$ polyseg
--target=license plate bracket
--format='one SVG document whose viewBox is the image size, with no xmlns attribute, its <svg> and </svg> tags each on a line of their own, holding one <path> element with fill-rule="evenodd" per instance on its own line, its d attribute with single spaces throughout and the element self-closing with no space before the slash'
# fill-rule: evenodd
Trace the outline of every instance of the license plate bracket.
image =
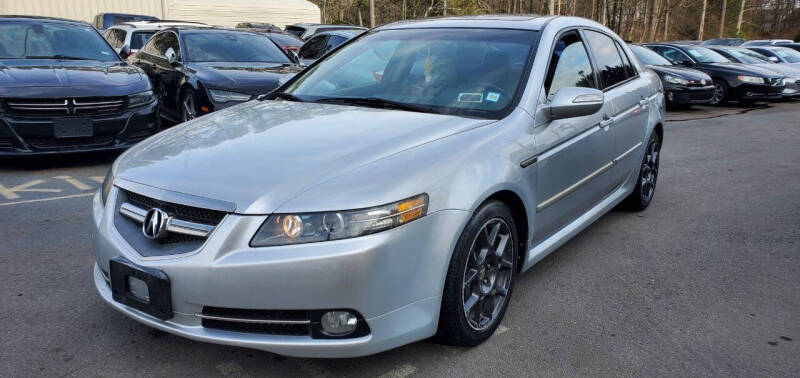
<svg viewBox="0 0 800 378">
<path fill-rule="evenodd" d="M 138 266 L 126 259 L 117 256 L 109 261 L 111 287 L 113 299 L 118 302 L 137 309 L 165 321 L 173 317 L 171 298 L 171 287 L 169 278 L 162 270 Z M 131 288 L 131 281 L 142 282 L 147 286 L 148 299 L 147 302 L 133 293 L 142 289 L 140 288 Z"/>
<path fill-rule="evenodd" d="M 90 137 L 94 136 L 94 129 L 92 120 L 88 118 L 62 118 L 53 120 L 54 132 L 54 138 L 67 138 Z"/>
</svg>

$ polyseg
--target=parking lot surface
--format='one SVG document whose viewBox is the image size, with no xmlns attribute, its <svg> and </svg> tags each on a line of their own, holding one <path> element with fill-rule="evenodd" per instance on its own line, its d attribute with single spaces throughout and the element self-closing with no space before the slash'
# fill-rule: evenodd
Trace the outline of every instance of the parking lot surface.
<svg viewBox="0 0 800 378">
<path fill-rule="evenodd" d="M 149 329 L 107 307 L 95 292 L 91 276 L 93 260 L 90 248 L 91 196 L 116 154 L 94 154 L 0 161 L 0 349 L 0 376 L 342 376 L 572 376 L 579 375 L 650 376 L 705 375 L 728 376 L 800 376 L 800 146 L 800 103 L 794 102 L 742 110 L 734 108 L 670 113 L 666 129 L 658 186 L 653 204 L 643 213 L 612 211 L 519 278 L 509 310 L 497 333 L 485 344 L 471 349 L 451 348 L 427 340 L 374 356 L 341 360 L 294 359 L 254 350 L 200 343 Z"/>
</svg>

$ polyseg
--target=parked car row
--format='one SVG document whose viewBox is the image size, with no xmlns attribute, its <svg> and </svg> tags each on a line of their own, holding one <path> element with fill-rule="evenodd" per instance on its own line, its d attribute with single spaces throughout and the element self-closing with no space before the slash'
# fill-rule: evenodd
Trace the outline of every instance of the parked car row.
<svg viewBox="0 0 800 378">
<path fill-rule="evenodd" d="M 699 104 L 723 105 L 733 100 L 745 104 L 763 100 L 780 100 L 800 96 L 800 70 L 796 67 L 800 60 L 800 53 L 789 48 L 769 45 L 750 47 L 736 47 L 729 44 L 703 46 L 694 44 L 676 43 L 646 43 L 639 46 L 633 44 L 631 48 L 640 60 L 659 74 L 665 88 L 667 103 L 672 107 Z M 766 56 L 763 52 L 770 52 L 777 57 Z"/>
</svg>

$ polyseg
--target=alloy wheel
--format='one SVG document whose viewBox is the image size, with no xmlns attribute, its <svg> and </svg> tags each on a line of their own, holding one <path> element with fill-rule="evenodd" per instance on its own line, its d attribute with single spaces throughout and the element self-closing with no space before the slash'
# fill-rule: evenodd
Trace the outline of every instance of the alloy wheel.
<svg viewBox="0 0 800 378">
<path fill-rule="evenodd" d="M 713 105 L 717 105 L 717 104 L 721 103 L 724 97 L 725 89 L 723 88 L 723 84 L 719 82 L 715 82 L 714 84 L 715 90 L 712 98 L 710 103 Z"/>
<path fill-rule="evenodd" d="M 470 327 L 477 331 L 482 331 L 492 326 L 498 318 L 508 295 L 513 273 L 514 244 L 510 229 L 507 223 L 502 218 L 492 218 L 483 225 L 472 243 L 465 266 L 463 285 L 462 301 L 464 314 Z"/>
<path fill-rule="evenodd" d="M 651 139 L 650 143 L 649 143 L 643 160 L 639 182 L 640 187 L 640 192 L 642 196 L 642 202 L 649 203 L 653 196 L 656 184 L 659 164 L 659 156 L 658 141 L 655 139 Z"/>
<path fill-rule="evenodd" d="M 195 104 L 194 97 L 190 94 L 185 95 L 182 102 L 184 117 L 184 121 L 188 121 L 194 119 L 196 116 Z"/>
</svg>

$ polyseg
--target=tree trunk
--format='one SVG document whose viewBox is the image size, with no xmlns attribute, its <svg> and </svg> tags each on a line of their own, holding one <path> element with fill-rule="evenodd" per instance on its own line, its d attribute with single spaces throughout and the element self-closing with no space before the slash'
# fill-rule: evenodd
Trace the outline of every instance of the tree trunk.
<svg viewBox="0 0 800 378">
<path fill-rule="evenodd" d="M 722 0 L 721 15 L 719 31 L 719 37 L 717 38 L 722 38 L 724 34 L 724 29 L 726 16 L 727 0 Z"/>
<path fill-rule="evenodd" d="M 736 31 L 736 35 L 737 37 L 741 37 L 742 36 L 741 32 L 741 28 L 743 17 L 745 6 L 746 0 L 741 0 L 740 7 L 740 9 L 737 21 Z"/>
<path fill-rule="evenodd" d="M 664 31 L 662 40 L 666 41 L 670 39 L 668 39 L 669 31 L 669 19 L 670 13 L 669 0 L 666 0 L 666 4 L 665 7 L 666 9 L 664 27 Z"/>
<path fill-rule="evenodd" d="M 606 25 L 607 20 L 606 13 L 607 4 L 607 0 L 602 0 L 602 5 L 600 10 L 599 11 L 601 14 L 601 18 L 600 16 L 601 22 L 601 24 Z"/>
<path fill-rule="evenodd" d="M 443 16 L 447 16 L 447 0 L 443 0 Z M 373 1 L 375 0 L 371 0 Z"/>
<path fill-rule="evenodd" d="M 555 9 L 555 0 L 549 0 L 548 7 L 548 12 L 550 15 L 554 15 Z"/>
<path fill-rule="evenodd" d="M 403 0 L 402 3 L 402 13 L 401 11 L 402 19 L 405 20 L 406 18 L 407 1 Z"/>
<path fill-rule="evenodd" d="M 700 24 L 699 26 L 698 39 L 701 40 L 703 39 L 703 31 L 704 27 L 706 10 L 707 6 L 707 0 L 703 0 L 703 2 L 701 14 Z"/>
<path fill-rule="evenodd" d="M 358 14 L 359 26 L 363 27 L 363 21 L 360 7 L 358 10 Z"/>
<path fill-rule="evenodd" d="M 370 0 L 369 2 L 370 14 L 370 27 L 373 28 L 375 27 L 375 5 L 374 0 Z"/>
</svg>

